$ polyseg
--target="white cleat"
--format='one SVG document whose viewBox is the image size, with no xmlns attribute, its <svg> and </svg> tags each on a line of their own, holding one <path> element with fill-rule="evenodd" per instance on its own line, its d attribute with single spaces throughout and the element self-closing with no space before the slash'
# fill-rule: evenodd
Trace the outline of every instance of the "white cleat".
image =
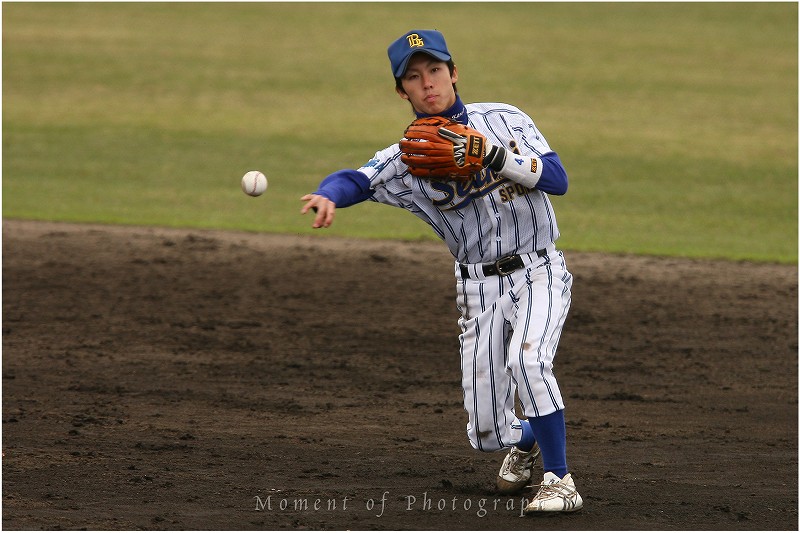
<svg viewBox="0 0 800 533">
<path fill-rule="evenodd" d="M 496 484 L 498 492 L 502 494 L 510 494 L 515 493 L 525 488 L 532 476 L 531 470 L 536 459 L 541 454 L 537 443 L 529 453 L 512 446 L 505 458 L 497 477 Z"/>
<path fill-rule="evenodd" d="M 583 506 L 583 501 L 576 489 L 571 474 L 566 474 L 564 478 L 560 478 L 551 472 L 546 472 L 542 483 L 536 495 L 525 509 L 525 514 L 533 514 L 541 512 L 571 512 L 580 510 Z"/>
</svg>

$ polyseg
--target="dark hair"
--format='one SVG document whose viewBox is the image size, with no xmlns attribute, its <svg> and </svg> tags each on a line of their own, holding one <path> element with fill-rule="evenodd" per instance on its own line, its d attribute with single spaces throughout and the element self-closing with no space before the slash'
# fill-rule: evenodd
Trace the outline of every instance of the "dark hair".
<svg viewBox="0 0 800 533">
<path fill-rule="evenodd" d="M 454 61 L 451 59 L 446 62 L 446 64 L 451 76 L 453 75 L 455 67 Z M 402 78 L 395 77 L 396 84 L 396 88 L 404 93 L 405 92 L 402 86 Z M 453 83 L 453 88 L 457 95 L 457 88 L 455 83 Z"/>
</svg>

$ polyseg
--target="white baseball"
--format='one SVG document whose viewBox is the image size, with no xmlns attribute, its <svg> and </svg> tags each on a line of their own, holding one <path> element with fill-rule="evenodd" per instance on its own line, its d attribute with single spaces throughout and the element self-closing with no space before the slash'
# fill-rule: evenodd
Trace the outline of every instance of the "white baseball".
<svg viewBox="0 0 800 533">
<path fill-rule="evenodd" d="M 259 196 L 265 192 L 268 186 L 268 182 L 266 177 L 262 172 L 253 170 L 246 173 L 242 178 L 241 185 L 244 192 L 251 196 Z"/>
</svg>

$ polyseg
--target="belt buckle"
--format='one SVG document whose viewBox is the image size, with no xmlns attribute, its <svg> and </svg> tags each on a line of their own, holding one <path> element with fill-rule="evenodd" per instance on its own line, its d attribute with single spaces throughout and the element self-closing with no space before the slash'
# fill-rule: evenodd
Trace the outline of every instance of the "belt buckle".
<svg viewBox="0 0 800 533">
<path fill-rule="evenodd" d="M 507 275 L 511 273 L 516 270 L 516 267 L 513 267 L 508 270 L 504 270 L 504 267 L 514 262 L 518 259 L 518 256 L 509 256 L 500 259 L 496 261 L 494 265 L 499 275 Z"/>
</svg>

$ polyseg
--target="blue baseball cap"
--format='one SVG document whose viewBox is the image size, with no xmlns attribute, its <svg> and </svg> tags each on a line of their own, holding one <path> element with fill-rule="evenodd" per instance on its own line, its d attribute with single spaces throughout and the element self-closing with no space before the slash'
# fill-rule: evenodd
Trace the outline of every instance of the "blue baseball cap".
<svg viewBox="0 0 800 533">
<path fill-rule="evenodd" d="M 392 71 L 396 79 L 403 76 L 406 70 L 410 57 L 414 54 L 420 52 L 428 54 L 438 60 L 448 62 L 451 58 L 443 34 L 435 30 L 410 30 L 390 45 L 388 49 L 388 54 L 391 64 Z"/>
</svg>

